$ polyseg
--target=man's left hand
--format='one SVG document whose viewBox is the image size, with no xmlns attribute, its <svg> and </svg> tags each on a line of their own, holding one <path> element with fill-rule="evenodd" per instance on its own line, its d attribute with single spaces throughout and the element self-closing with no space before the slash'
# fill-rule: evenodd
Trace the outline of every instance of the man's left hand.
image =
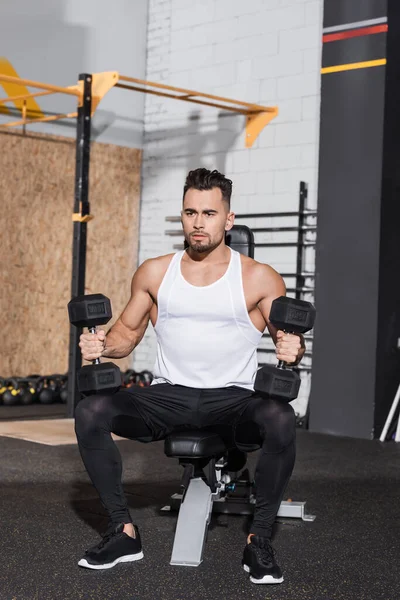
<svg viewBox="0 0 400 600">
<path fill-rule="evenodd" d="M 285 362 L 289 364 L 295 363 L 296 364 L 300 361 L 304 354 L 304 340 L 301 335 L 285 333 L 281 330 L 278 330 L 277 334 L 276 353 L 277 359 Z"/>
</svg>

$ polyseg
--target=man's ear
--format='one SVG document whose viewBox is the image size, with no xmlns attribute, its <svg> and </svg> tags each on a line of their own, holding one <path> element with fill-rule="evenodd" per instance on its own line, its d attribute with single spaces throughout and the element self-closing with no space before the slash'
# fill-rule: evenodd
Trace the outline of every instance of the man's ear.
<svg viewBox="0 0 400 600">
<path fill-rule="evenodd" d="M 233 226 L 234 225 L 235 213 L 231 212 L 229 212 L 226 219 L 225 231 L 229 231 Z"/>
</svg>

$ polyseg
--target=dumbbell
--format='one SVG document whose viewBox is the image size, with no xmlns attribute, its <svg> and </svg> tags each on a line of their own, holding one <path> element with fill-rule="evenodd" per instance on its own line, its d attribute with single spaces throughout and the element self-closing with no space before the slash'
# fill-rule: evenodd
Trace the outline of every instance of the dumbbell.
<svg viewBox="0 0 400 600">
<path fill-rule="evenodd" d="M 302 334 L 312 329 L 314 324 L 316 311 L 313 305 L 309 302 L 282 296 L 276 299 L 272 302 L 269 320 L 278 330 L 282 330 L 287 333 L 298 334 Z M 283 361 L 279 361 L 277 366 L 269 365 L 262 366 L 257 372 L 254 386 L 254 390 L 261 395 L 266 395 L 269 397 L 275 397 L 285 402 L 289 402 L 297 398 L 301 381 L 299 375 L 295 372 L 287 368 L 287 364 Z"/>
<path fill-rule="evenodd" d="M 80 328 L 87 327 L 92 334 L 96 333 L 96 326 L 103 325 L 109 322 L 112 317 L 110 300 L 102 294 L 93 294 L 74 297 L 68 304 L 69 319 L 72 324 Z M 120 368 L 112 362 L 101 363 L 99 359 L 94 359 L 92 365 L 88 365 L 81 368 L 78 374 L 78 389 L 82 394 L 98 393 L 102 392 L 113 393 L 118 390 L 122 384 Z"/>
</svg>

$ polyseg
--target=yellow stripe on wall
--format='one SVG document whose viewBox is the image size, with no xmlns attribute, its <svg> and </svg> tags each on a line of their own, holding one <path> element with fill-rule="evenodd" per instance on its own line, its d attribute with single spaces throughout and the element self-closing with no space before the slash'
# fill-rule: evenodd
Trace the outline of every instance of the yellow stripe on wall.
<svg viewBox="0 0 400 600">
<path fill-rule="evenodd" d="M 350 70 L 367 68 L 385 65 L 388 61 L 385 59 L 380 59 L 376 60 L 362 62 L 346 64 L 323 68 L 321 70 L 321 74 L 324 74 Z"/>
</svg>

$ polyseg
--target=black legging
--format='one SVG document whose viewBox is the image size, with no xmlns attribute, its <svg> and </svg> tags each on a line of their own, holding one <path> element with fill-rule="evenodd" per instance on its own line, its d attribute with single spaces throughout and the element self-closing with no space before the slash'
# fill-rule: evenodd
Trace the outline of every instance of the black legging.
<svg viewBox="0 0 400 600">
<path fill-rule="evenodd" d="M 295 460 L 295 416 L 292 407 L 288 404 L 270 399 L 266 400 L 243 389 L 241 402 L 235 396 L 235 404 L 229 412 L 223 404 L 228 423 L 223 423 L 220 416 L 218 423 L 209 423 L 203 428 L 219 433 L 224 438 L 233 427 L 232 420 L 236 406 L 240 406 L 240 412 L 236 415 L 234 424 L 236 445 L 243 450 L 261 448 L 255 472 L 256 502 L 253 521 L 250 532 L 270 538 L 273 525 L 286 487 L 292 472 Z M 122 463 L 119 450 L 112 438 L 111 433 L 124 437 L 145 442 L 163 438 L 174 429 L 157 431 L 143 417 L 142 407 L 133 401 L 134 393 L 122 391 L 110 396 L 96 395 L 85 398 L 77 406 L 75 416 L 75 427 L 81 456 L 88 473 L 112 522 L 116 523 L 132 523 L 122 485 Z"/>
</svg>

